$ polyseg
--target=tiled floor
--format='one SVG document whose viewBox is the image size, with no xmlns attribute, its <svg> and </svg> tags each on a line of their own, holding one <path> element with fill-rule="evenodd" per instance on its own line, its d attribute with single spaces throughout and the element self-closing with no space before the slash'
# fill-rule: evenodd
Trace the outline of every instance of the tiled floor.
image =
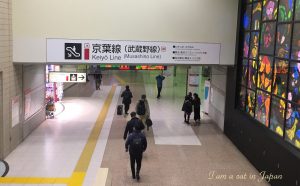
<svg viewBox="0 0 300 186">
<path fill-rule="evenodd" d="M 56 185 L 73 185 L 69 183 L 60 183 L 55 181 L 48 183 L 46 178 L 62 178 L 71 179 L 88 139 L 96 141 L 96 145 L 85 173 L 83 185 L 88 186 L 94 185 L 99 168 L 108 168 L 108 175 L 107 182 L 115 186 L 130 185 L 169 186 L 195 186 L 218 185 L 223 186 L 230 185 L 269 185 L 264 182 L 260 182 L 257 171 L 207 116 L 202 115 L 203 119 L 201 126 L 189 126 L 183 123 L 183 115 L 181 108 L 184 94 L 183 85 L 179 83 L 175 85 L 171 78 L 165 80 L 162 99 L 156 100 L 156 89 L 153 80 L 155 73 L 147 72 L 114 72 L 104 76 L 104 86 L 102 85 L 100 91 L 94 91 L 93 80 L 86 86 L 82 85 L 74 86 L 66 92 L 67 97 L 63 100 L 64 111 L 53 119 L 46 120 L 20 145 L 5 160 L 10 164 L 10 170 L 7 176 L 16 179 L 21 177 L 30 180 L 37 178 L 47 181 L 37 184 L 25 184 L 29 182 L 14 184 L 1 184 L 0 178 L 0 185 L 41 185 L 45 186 Z M 91 132 L 95 130 L 94 125 L 101 120 L 100 111 L 105 109 L 104 105 L 112 86 L 118 82 L 122 84 L 129 84 L 134 96 L 130 111 L 134 109 L 140 95 L 146 93 L 150 104 L 151 116 L 154 123 L 150 131 L 146 131 L 148 143 L 148 148 L 144 155 L 143 159 L 140 182 L 131 179 L 131 173 L 129 163 L 129 155 L 125 152 L 123 134 L 126 122 L 130 118 L 116 115 L 116 106 L 121 103 L 120 94 L 121 88 L 117 87 L 109 107 L 105 116 L 99 137 L 89 138 Z M 250 179 L 248 175 L 255 175 L 256 179 Z"/>
</svg>

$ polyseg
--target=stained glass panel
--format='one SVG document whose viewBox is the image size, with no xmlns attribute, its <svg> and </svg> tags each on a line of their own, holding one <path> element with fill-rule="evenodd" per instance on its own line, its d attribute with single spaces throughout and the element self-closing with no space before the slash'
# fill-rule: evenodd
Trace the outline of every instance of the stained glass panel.
<svg viewBox="0 0 300 186">
<path fill-rule="evenodd" d="M 262 9 L 262 3 L 260 2 L 255 3 L 253 4 L 252 17 L 252 30 L 259 30 L 260 26 L 261 15 Z"/>
<path fill-rule="evenodd" d="M 264 0 L 263 3 L 263 18 L 264 22 L 266 20 L 275 20 L 277 17 L 277 8 L 278 0 Z"/>
<path fill-rule="evenodd" d="M 247 6 L 245 13 L 244 11 L 243 22 L 243 27 L 245 30 L 249 30 L 250 29 L 251 21 L 251 11 L 252 5 L 250 4 L 248 5 Z"/>
<path fill-rule="evenodd" d="M 273 65 L 273 58 L 268 56 L 260 56 L 259 65 L 258 75 L 257 86 L 262 89 L 267 90 L 265 91 L 271 92 L 272 73 Z"/>
<path fill-rule="evenodd" d="M 250 38 L 250 34 L 248 31 L 246 34 L 245 32 L 243 46 L 244 46 L 243 49 L 243 57 L 244 57 L 248 58 L 249 52 L 249 46 Z"/>
<path fill-rule="evenodd" d="M 295 104 L 289 103 L 287 105 L 286 119 L 285 128 L 286 128 L 285 135 L 285 139 L 289 142 L 296 146 L 296 147 L 300 149 L 300 121 L 299 123 L 300 117 L 300 106 Z"/>
<path fill-rule="evenodd" d="M 279 14 L 278 21 L 281 22 L 291 21 L 293 16 L 293 1 L 295 0 L 280 0 L 279 9 Z"/>
<path fill-rule="evenodd" d="M 295 16 L 295 20 L 300 20 L 300 0 L 296 0 L 296 4 L 295 7 L 296 5 Z"/>
<path fill-rule="evenodd" d="M 273 55 L 274 51 L 275 35 L 275 23 L 269 22 L 265 23 L 263 23 L 262 26 L 261 32 L 262 36 L 260 40 L 260 52 L 263 54 L 269 54 Z"/>
<path fill-rule="evenodd" d="M 240 73 L 241 79 L 241 83 L 242 85 L 246 85 L 247 78 L 248 66 L 248 60 L 246 59 L 244 59 L 242 63 L 243 63 L 242 68 L 241 75 Z"/>
<path fill-rule="evenodd" d="M 274 72 L 273 87 L 273 94 L 274 94 L 283 98 L 286 98 L 287 81 L 288 71 L 288 61 L 280 60 L 276 59 L 275 62 Z"/>
<path fill-rule="evenodd" d="M 257 59 L 258 57 L 258 53 L 259 37 L 259 32 L 252 32 L 251 35 L 250 54 L 250 58 Z"/>
<path fill-rule="evenodd" d="M 284 120 L 285 108 L 286 104 L 284 100 L 277 98 L 273 96 L 272 99 L 271 109 L 270 118 L 270 129 L 276 133 L 281 136 L 283 136 L 284 124 Z"/>
<path fill-rule="evenodd" d="M 247 83 L 248 88 L 255 89 L 256 89 L 256 82 L 257 66 L 257 61 L 251 60 L 249 60 L 248 78 L 248 85 Z"/>
<path fill-rule="evenodd" d="M 247 93 L 246 108 L 246 112 L 253 117 L 254 117 L 255 100 L 255 92 L 249 89 L 247 89 Z"/>
<path fill-rule="evenodd" d="M 246 88 L 242 86 L 240 87 L 239 96 L 239 103 L 238 107 L 242 110 L 246 109 L 245 108 L 246 94 Z"/>
<path fill-rule="evenodd" d="M 289 100 L 294 102 L 300 104 L 300 63 L 296 63 L 292 62 L 290 64 L 289 80 L 289 84 L 288 99 Z"/>
<path fill-rule="evenodd" d="M 242 37 L 243 46 L 240 63 L 239 74 L 237 106 L 264 125 L 284 139 L 300 149 L 300 0 L 243 0 L 243 20 L 242 29 L 244 33 Z"/>
<path fill-rule="evenodd" d="M 300 23 L 296 23 L 294 26 L 293 36 L 292 47 L 292 59 L 299 60 L 300 60 Z"/>
<path fill-rule="evenodd" d="M 268 127 L 269 123 L 269 119 L 270 103 L 270 95 L 268 93 L 258 90 L 257 93 L 256 101 L 255 118 L 256 119 L 266 126 Z"/>
<path fill-rule="evenodd" d="M 276 54 L 278 57 L 285 58 L 289 58 L 290 45 L 291 31 L 291 24 L 280 24 L 282 25 L 278 25 L 277 31 L 276 48 Z"/>
</svg>

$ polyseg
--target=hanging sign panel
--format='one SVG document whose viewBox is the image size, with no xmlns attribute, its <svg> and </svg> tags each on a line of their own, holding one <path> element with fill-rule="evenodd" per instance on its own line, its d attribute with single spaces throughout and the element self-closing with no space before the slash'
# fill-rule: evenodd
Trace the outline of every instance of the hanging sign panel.
<svg viewBox="0 0 300 186">
<path fill-rule="evenodd" d="M 85 83 L 86 81 L 86 73 L 81 73 L 59 72 L 49 72 L 49 82 L 68 82 L 81 83 Z"/>
<path fill-rule="evenodd" d="M 96 40 L 77 40 L 55 39 L 47 39 L 47 63 L 104 63 L 127 64 L 220 64 L 220 52 L 221 44 L 217 43 L 210 43 L 166 42 L 129 41 Z"/>
</svg>

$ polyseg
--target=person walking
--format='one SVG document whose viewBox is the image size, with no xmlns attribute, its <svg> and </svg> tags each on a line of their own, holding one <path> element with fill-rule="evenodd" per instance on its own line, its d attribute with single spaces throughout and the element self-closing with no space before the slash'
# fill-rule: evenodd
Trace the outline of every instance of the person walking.
<svg viewBox="0 0 300 186">
<path fill-rule="evenodd" d="M 133 131 L 134 126 L 137 130 L 143 130 L 145 128 L 142 122 L 139 118 L 136 117 L 136 112 L 132 112 L 130 113 L 131 117 L 131 120 L 127 122 L 127 124 L 124 132 L 123 139 L 126 140 L 127 136 L 128 135 L 130 135 Z"/>
<path fill-rule="evenodd" d="M 136 106 L 136 112 L 139 116 L 139 117 L 142 121 L 145 127 L 146 123 L 146 119 L 150 118 L 150 111 L 149 104 L 146 98 L 146 95 L 142 95 L 140 100 L 139 101 Z M 147 129 L 149 129 L 148 127 Z"/>
<path fill-rule="evenodd" d="M 128 85 L 126 85 L 126 89 L 122 92 L 121 97 L 123 98 L 122 102 L 124 105 L 124 109 L 126 116 L 128 113 L 129 107 L 131 103 L 131 100 L 133 96 L 131 91 L 130 90 Z"/>
<path fill-rule="evenodd" d="M 94 75 L 95 78 L 96 90 L 100 90 L 100 87 L 102 79 L 102 74 L 100 73 L 98 73 Z"/>
<path fill-rule="evenodd" d="M 192 102 L 193 102 L 193 96 L 192 92 L 189 92 L 188 95 L 189 100 Z"/>
<path fill-rule="evenodd" d="M 185 97 L 185 100 L 182 107 L 182 111 L 184 111 L 184 122 L 188 124 L 189 124 L 190 116 L 192 112 L 192 102 L 191 102 L 189 97 L 187 94 Z"/>
<path fill-rule="evenodd" d="M 134 179 L 136 178 L 138 182 L 140 178 L 140 172 L 142 159 L 143 153 L 147 148 L 147 141 L 145 136 L 140 130 L 136 130 L 135 126 L 133 132 L 129 135 L 126 141 L 125 146 L 126 151 L 127 153 L 129 148 L 130 161 L 132 174 L 132 178 Z M 135 170 L 135 164 L 137 165 Z"/>
<path fill-rule="evenodd" d="M 158 100 L 161 96 L 160 94 L 161 94 L 162 87 L 162 83 L 165 78 L 162 74 L 163 73 L 159 74 L 160 75 L 156 76 L 157 86 L 158 93 L 157 96 Z"/>
<path fill-rule="evenodd" d="M 201 100 L 198 95 L 199 94 L 195 93 L 193 94 L 194 98 L 193 100 L 194 112 L 194 118 L 196 126 L 197 124 L 200 125 L 200 121 L 201 117 L 200 116 L 200 112 Z"/>
</svg>

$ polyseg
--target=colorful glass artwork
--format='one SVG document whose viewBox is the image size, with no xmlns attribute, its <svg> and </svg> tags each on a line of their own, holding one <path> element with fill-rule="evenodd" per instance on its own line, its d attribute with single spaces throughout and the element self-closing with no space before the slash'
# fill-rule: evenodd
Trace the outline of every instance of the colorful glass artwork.
<svg viewBox="0 0 300 186">
<path fill-rule="evenodd" d="M 291 24 L 279 24 L 277 30 L 276 48 L 276 54 L 278 57 L 285 58 L 289 58 L 290 45 L 291 33 L 292 27 L 291 29 Z"/>
<path fill-rule="evenodd" d="M 250 4 L 251 5 L 247 5 L 246 11 L 244 12 L 243 21 L 243 27 L 245 30 L 249 30 L 250 29 L 251 21 L 251 11 L 252 5 Z"/>
<path fill-rule="evenodd" d="M 255 3 L 253 4 L 252 17 L 252 30 L 259 30 L 260 26 L 261 15 L 262 9 L 262 3 L 260 2 Z"/>
<path fill-rule="evenodd" d="M 299 123 L 300 117 L 300 106 L 296 104 L 288 103 L 287 106 L 286 118 L 285 129 L 286 129 L 285 136 L 285 140 L 286 140 L 295 146 L 299 149 L 300 149 L 300 121 Z"/>
<path fill-rule="evenodd" d="M 249 46 L 250 38 L 250 34 L 248 31 L 246 34 L 245 32 L 243 46 L 244 46 L 243 49 L 243 56 L 247 58 L 248 58 L 249 52 Z"/>
<path fill-rule="evenodd" d="M 300 105 L 300 63 L 298 63 L 290 62 L 289 82 L 288 100 L 292 101 Z"/>
<path fill-rule="evenodd" d="M 296 0 L 295 7 L 296 5 L 295 10 L 295 20 L 300 20 L 300 0 Z"/>
<path fill-rule="evenodd" d="M 255 100 L 255 92 L 249 89 L 247 89 L 247 93 L 246 106 L 246 111 L 250 116 L 254 117 Z"/>
<path fill-rule="evenodd" d="M 296 60 L 300 60 L 300 23 L 298 23 L 294 24 L 293 38 L 292 45 L 292 59 Z"/>
<path fill-rule="evenodd" d="M 242 27 L 243 36 L 242 37 L 243 47 L 240 51 L 239 72 L 238 76 L 237 107 L 244 111 L 284 139 L 300 149 L 300 0 L 243 0 Z"/>
<path fill-rule="evenodd" d="M 280 22 L 284 22 L 291 21 L 293 17 L 293 1 L 295 0 L 280 0 L 279 9 L 279 14 L 278 21 Z"/>
<path fill-rule="evenodd" d="M 257 90 L 256 104 L 255 115 L 255 119 L 256 119 L 266 126 L 268 127 L 269 123 L 269 119 L 270 103 L 270 95 L 267 93 L 263 91 L 259 90 Z"/>
<path fill-rule="evenodd" d="M 283 136 L 284 127 L 284 118 L 286 103 L 284 100 L 277 98 L 273 96 L 272 99 L 271 107 L 270 120 L 270 129 L 276 133 L 281 136 Z"/>
<path fill-rule="evenodd" d="M 246 59 L 244 59 L 243 62 L 241 74 L 241 83 L 242 85 L 246 85 L 247 79 L 248 65 L 248 60 Z"/>
<path fill-rule="evenodd" d="M 264 54 L 268 54 L 273 55 L 274 51 L 275 37 L 275 23 L 271 22 L 266 22 L 268 23 L 263 23 L 262 26 L 261 32 L 262 36 L 260 40 L 260 53 Z"/>
<path fill-rule="evenodd" d="M 258 75 L 257 86 L 260 88 L 269 92 L 271 92 L 272 73 L 273 65 L 273 58 L 268 56 L 260 56 L 259 65 Z"/>
<path fill-rule="evenodd" d="M 258 53 L 259 37 L 259 32 L 252 32 L 251 35 L 250 53 L 250 58 L 255 59 L 259 58 L 258 57 Z"/>
<path fill-rule="evenodd" d="M 248 82 L 247 87 L 251 89 L 256 89 L 256 83 L 257 67 L 257 61 L 253 60 L 249 60 L 248 78 Z"/>
<path fill-rule="evenodd" d="M 246 88 L 243 86 L 240 87 L 239 96 L 239 103 L 238 107 L 242 110 L 246 109 L 245 108 L 246 93 Z"/>
<path fill-rule="evenodd" d="M 277 17 L 277 8 L 278 0 L 264 0 L 263 3 L 263 18 L 264 22 L 266 20 L 275 20 Z"/>
<path fill-rule="evenodd" d="M 276 95 L 283 98 L 286 98 L 287 80 L 288 72 L 288 65 L 289 65 L 288 61 L 275 59 L 274 73 L 273 84 L 273 88 L 272 93 Z"/>
</svg>

